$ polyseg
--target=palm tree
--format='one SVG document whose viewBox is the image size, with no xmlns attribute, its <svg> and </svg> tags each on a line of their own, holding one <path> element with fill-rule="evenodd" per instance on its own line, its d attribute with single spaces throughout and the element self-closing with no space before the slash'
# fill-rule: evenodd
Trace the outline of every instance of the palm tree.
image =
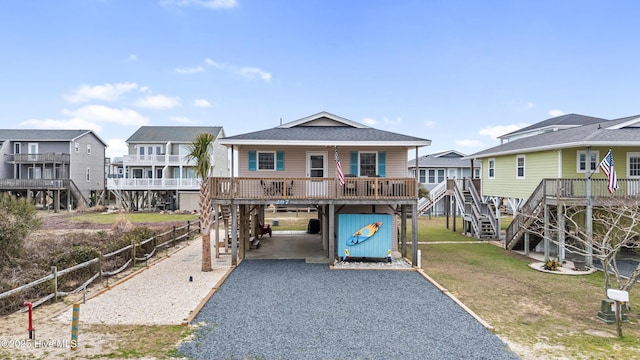
<svg viewBox="0 0 640 360">
<path fill-rule="evenodd" d="M 211 171 L 211 159 L 208 151 L 215 138 L 213 134 L 207 133 L 199 133 L 188 147 L 187 161 L 196 160 L 196 175 L 201 179 L 199 201 L 200 213 L 199 217 L 202 237 L 202 259 L 201 272 L 207 272 L 212 271 L 211 258 L 211 243 L 210 230 L 212 221 L 211 214 L 212 210 L 208 177 Z"/>
</svg>

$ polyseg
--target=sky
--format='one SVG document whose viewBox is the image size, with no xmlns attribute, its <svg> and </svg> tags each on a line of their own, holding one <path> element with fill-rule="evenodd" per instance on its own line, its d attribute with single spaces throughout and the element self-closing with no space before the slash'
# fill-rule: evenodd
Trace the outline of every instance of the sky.
<svg viewBox="0 0 640 360">
<path fill-rule="evenodd" d="M 57 1 L 7 0 L 0 1 L 0 128 L 91 129 L 108 144 L 107 157 L 123 156 L 126 139 L 141 126 L 222 126 L 227 136 L 262 130 L 324 111 L 377 128 L 432 140 L 431 146 L 420 149 L 420 155 L 455 149 L 468 155 L 499 144 L 495 137 L 552 117 L 572 113 L 612 119 L 640 114 L 640 29 L 637 24 L 640 2 L 607 0 L 456 1 L 442 0 L 74 0 Z"/>
</svg>

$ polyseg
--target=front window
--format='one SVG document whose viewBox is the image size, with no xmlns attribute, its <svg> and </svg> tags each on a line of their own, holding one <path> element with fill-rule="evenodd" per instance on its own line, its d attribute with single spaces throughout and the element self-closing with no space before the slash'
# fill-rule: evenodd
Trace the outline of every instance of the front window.
<svg viewBox="0 0 640 360">
<path fill-rule="evenodd" d="M 275 170 L 275 163 L 276 159 L 275 152 L 259 152 L 257 153 L 258 163 L 258 170 Z"/>
<path fill-rule="evenodd" d="M 91 153 L 91 145 L 89 144 L 87 144 L 87 148 L 86 150 L 88 155 L 92 154 Z"/>
<path fill-rule="evenodd" d="M 587 163 L 590 163 L 590 167 L 591 172 L 595 172 L 598 168 L 599 151 L 590 151 L 590 161 L 587 160 L 587 151 L 577 151 L 577 173 L 585 173 L 588 167 Z"/>
<path fill-rule="evenodd" d="M 376 176 L 377 153 L 373 152 L 361 152 L 359 155 L 360 160 L 359 169 L 359 176 Z"/>
<path fill-rule="evenodd" d="M 429 169 L 428 172 L 428 183 L 431 184 L 435 184 L 436 182 L 436 173 L 435 169 Z"/>
<path fill-rule="evenodd" d="M 474 177 L 475 179 L 479 179 L 481 175 L 480 172 L 481 174 L 481 169 L 479 168 L 474 168 Z"/>
<path fill-rule="evenodd" d="M 80 148 L 80 144 L 76 142 L 74 145 L 75 148 L 75 152 L 78 153 Z"/>
<path fill-rule="evenodd" d="M 488 178 L 495 178 L 495 159 L 489 159 L 488 162 Z"/>
<path fill-rule="evenodd" d="M 640 153 L 629 153 L 628 156 L 628 177 L 631 178 L 640 178 Z"/>
<path fill-rule="evenodd" d="M 445 169 L 437 169 L 437 182 L 440 183 L 444 181 L 445 179 Z"/>
<path fill-rule="evenodd" d="M 516 177 L 519 178 L 524 178 L 525 176 L 525 156 L 523 155 L 518 155 L 516 158 Z"/>
<path fill-rule="evenodd" d="M 422 183 L 426 183 L 426 171 L 425 169 L 421 169 L 420 171 L 419 169 L 419 182 Z"/>
</svg>

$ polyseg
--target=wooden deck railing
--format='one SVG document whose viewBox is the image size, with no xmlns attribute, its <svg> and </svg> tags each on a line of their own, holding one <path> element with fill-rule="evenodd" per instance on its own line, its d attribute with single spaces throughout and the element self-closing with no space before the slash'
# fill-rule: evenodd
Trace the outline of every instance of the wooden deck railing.
<svg viewBox="0 0 640 360">
<path fill-rule="evenodd" d="M 328 199 L 350 199 L 359 200 L 386 199 L 390 200 L 397 199 L 417 199 L 414 178 L 395 178 L 373 177 L 368 178 L 352 177 L 346 177 L 344 186 L 340 184 L 337 179 L 331 178 L 268 178 L 264 179 L 254 178 L 228 178 L 210 177 L 212 198 L 217 199 L 274 200 L 305 200 Z"/>
<path fill-rule="evenodd" d="M 49 163 L 70 164 L 70 154 L 64 153 L 40 153 L 38 154 L 13 154 L 13 160 L 17 163 Z"/>
</svg>

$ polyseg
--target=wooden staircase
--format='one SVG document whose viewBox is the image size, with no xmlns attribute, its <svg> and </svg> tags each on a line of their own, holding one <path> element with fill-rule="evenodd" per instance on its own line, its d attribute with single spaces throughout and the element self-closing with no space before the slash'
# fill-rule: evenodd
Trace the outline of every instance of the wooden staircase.
<svg viewBox="0 0 640 360">
<path fill-rule="evenodd" d="M 510 250 L 517 249 L 524 249 L 524 236 L 525 230 L 532 225 L 535 221 L 539 221 L 539 214 L 543 211 L 545 194 L 544 187 L 544 180 L 542 180 L 532 194 L 520 208 L 517 214 L 509 226 L 506 230 L 505 248 Z M 530 249 L 534 248 L 541 239 L 537 238 L 529 244 Z"/>
<path fill-rule="evenodd" d="M 464 218 L 471 226 L 473 235 L 478 239 L 494 239 L 498 237 L 498 222 L 494 210 L 490 204 L 482 200 L 473 183 L 470 179 L 464 179 L 461 184 L 456 180 L 450 180 L 453 184 L 451 184 L 458 208 L 462 211 Z"/>
</svg>

